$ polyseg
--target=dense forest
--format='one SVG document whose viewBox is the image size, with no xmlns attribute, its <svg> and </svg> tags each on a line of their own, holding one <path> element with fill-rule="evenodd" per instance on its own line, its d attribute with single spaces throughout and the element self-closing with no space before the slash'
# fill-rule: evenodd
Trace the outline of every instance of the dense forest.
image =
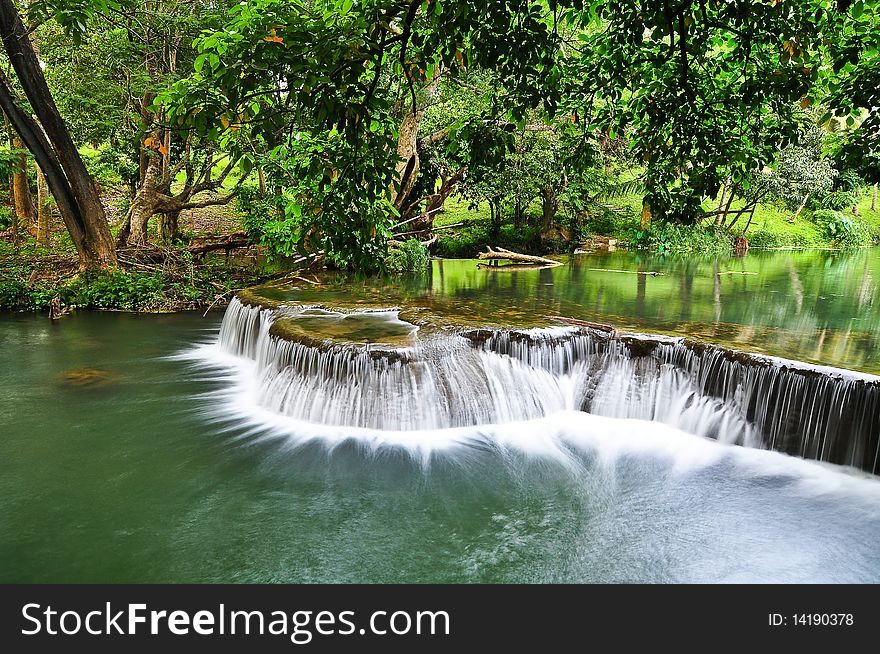
<svg viewBox="0 0 880 654">
<path fill-rule="evenodd" d="M 207 2 L 199 0 L 0 0 L 0 105 L 5 117 L 0 160 L 5 183 L 0 191 L 0 308 L 45 309 L 55 297 L 60 304 L 149 310 L 208 306 L 250 282 L 314 264 L 364 274 L 418 269 L 430 255 L 471 256 L 491 244 L 537 254 L 572 251 L 591 236 L 609 236 L 624 245 L 670 252 L 721 252 L 751 246 L 857 247 L 880 240 L 877 187 L 880 177 L 880 3 L 872 1 L 766 0 L 666 0 L 662 2 L 357 0 Z"/>
</svg>

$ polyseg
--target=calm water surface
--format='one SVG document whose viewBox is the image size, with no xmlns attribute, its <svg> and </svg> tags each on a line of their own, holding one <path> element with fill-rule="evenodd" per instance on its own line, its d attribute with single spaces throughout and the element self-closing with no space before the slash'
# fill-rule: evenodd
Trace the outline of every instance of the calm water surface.
<svg viewBox="0 0 880 654">
<path fill-rule="evenodd" d="M 691 336 L 756 352 L 880 374 L 880 247 L 847 252 L 819 251 L 752 251 L 746 258 L 683 258 L 624 251 L 570 257 L 565 266 L 540 270 L 497 270 L 470 260 L 433 261 L 431 275 L 394 283 L 338 281 L 335 285 L 266 291 L 270 296 L 320 302 L 332 298 L 383 306 L 394 304 L 429 307 L 436 312 L 482 323 L 547 325 L 546 316 L 556 315 L 612 324 L 623 329 Z M 662 273 L 655 276 L 635 273 Z"/>
<path fill-rule="evenodd" d="M 214 337 L 221 315 L 140 316 L 81 312 L 55 324 L 41 316 L 0 315 L 0 582 L 196 582 L 349 581 L 353 582 L 740 581 L 880 581 L 880 481 L 774 453 L 724 446 L 650 423 L 623 423 L 613 429 L 585 414 L 525 425 L 527 439 L 564 435 L 572 450 L 564 462 L 526 449 L 459 449 L 423 462 L 396 448 L 366 449 L 350 441 L 329 449 L 319 442 L 293 448 L 287 440 L 217 419 L 217 392 L 226 382 L 171 356 Z M 436 262 L 429 284 L 414 283 L 396 292 L 448 310 L 472 310 L 475 319 L 488 312 L 559 314 L 674 331 L 699 325 L 706 333 L 794 357 L 802 348 L 812 360 L 831 356 L 835 364 L 877 369 L 870 350 L 877 340 L 877 264 L 872 252 L 845 258 L 829 254 L 751 255 L 745 261 L 678 263 L 623 254 L 575 259 L 569 267 L 532 273 L 477 270 L 472 262 Z M 668 274 L 641 280 L 628 274 L 589 271 L 590 267 L 661 270 Z M 716 265 L 722 270 L 747 269 L 759 275 L 712 277 Z"/>
</svg>

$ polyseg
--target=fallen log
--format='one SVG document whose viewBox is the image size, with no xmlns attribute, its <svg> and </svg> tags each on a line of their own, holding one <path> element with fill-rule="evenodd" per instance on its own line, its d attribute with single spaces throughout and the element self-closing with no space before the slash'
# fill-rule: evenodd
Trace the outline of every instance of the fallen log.
<svg viewBox="0 0 880 654">
<path fill-rule="evenodd" d="M 560 316 L 547 316 L 547 320 L 562 322 L 578 326 L 588 327 L 600 331 L 608 333 L 614 333 L 616 330 L 613 325 L 582 320 Z"/>
<path fill-rule="evenodd" d="M 228 253 L 230 250 L 235 249 L 249 247 L 251 244 L 245 232 L 237 232 L 223 237 L 219 240 L 211 242 L 205 242 L 195 245 L 191 245 L 188 249 L 191 254 L 196 255 L 203 255 L 213 251 L 224 250 Z"/>
<path fill-rule="evenodd" d="M 523 254 L 510 251 L 503 248 L 497 247 L 493 250 L 492 248 L 487 246 L 487 252 L 477 254 L 479 260 L 507 260 L 518 263 L 537 264 L 545 266 L 558 266 L 563 265 L 561 262 L 546 258 L 537 256 Z"/>
<path fill-rule="evenodd" d="M 615 269 L 590 268 L 587 270 L 594 271 L 617 273 L 622 273 L 643 275 L 656 276 L 660 276 L 665 274 L 657 271 L 635 271 Z"/>
</svg>

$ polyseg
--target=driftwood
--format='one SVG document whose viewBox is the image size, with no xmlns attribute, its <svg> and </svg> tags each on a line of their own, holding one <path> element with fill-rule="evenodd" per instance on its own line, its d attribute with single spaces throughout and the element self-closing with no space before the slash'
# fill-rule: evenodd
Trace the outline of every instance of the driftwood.
<svg viewBox="0 0 880 654">
<path fill-rule="evenodd" d="M 60 294 L 56 294 L 50 302 L 49 313 L 50 319 L 57 320 L 68 314 L 73 310 L 70 307 L 62 308 Z"/>
<path fill-rule="evenodd" d="M 547 320 L 562 322 L 578 326 L 588 327 L 600 331 L 608 333 L 614 333 L 616 330 L 612 325 L 559 316 L 547 316 Z"/>
<path fill-rule="evenodd" d="M 494 250 L 487 246 L 487 252 L 477 254 L 480 260 L 507 260 L 518 263 L 535 264 L 546 266 L 558 266 L 563 265 L 561 262 L 537 256 L 527 255 L 510 251 L 503 248 L 496 247 Z"/>
<path fill-rule="evenodd" d="M 587 270 L 594 271 L 617 273 L 622 273 L 644 275 L 657 276 L 664 275 L 664 273 L 656 271 L 636 271 L 613 269 L 594 268 L 590 268 Z"/>
<path fill-rule="evenodd" d="M 715 273 L 717 275 L 756 275 L 759 273 L 747 271 L 720 271 Z"/>
<path fill-rule="evenodd" d="M 189 252 L 194 255 L 203 255 L 213 251 L 224 250 L 228 253 L 230 250 L 247 247 L 251 245 L 245 232 L 238 232 L 222 237 L 220 240 L 203 242 L 198 244 L 192 245 L 188 248 Z"/>
</svg>

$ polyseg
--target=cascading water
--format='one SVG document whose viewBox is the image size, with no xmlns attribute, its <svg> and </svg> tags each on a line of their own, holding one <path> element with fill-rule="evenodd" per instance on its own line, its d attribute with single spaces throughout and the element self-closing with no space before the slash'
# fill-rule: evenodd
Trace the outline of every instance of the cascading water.
<svg viewBox="0 0 880 654">
<path fill-rule="evenodd" d="M 287 340 L 272 333 L 277 318 L 296 319 L 304 308 L 271 309 L 232 300 L 220 330 L 219 347 L 225 353 L 252 366 L 256 384 L 252 397 L 266 420 L 284 416 L 317 430 L 333 426 L 382 434 L 383 441 L 430 440 L 415 434 L 523 422 L 568 411 L 585 411 L 599 416 L 657 421 L 690 433 L 729 443 L 770 448 L 808 458 L 854 466 L 877 473 L 880 437 L 880 378 L 739 353 L 682 339 L 630 336 L 612 337 L 571 327 L 517 331 L 476 329 L 440 330 L 402 346 L 354 344 L 316 338 Z"/>
</svg>

